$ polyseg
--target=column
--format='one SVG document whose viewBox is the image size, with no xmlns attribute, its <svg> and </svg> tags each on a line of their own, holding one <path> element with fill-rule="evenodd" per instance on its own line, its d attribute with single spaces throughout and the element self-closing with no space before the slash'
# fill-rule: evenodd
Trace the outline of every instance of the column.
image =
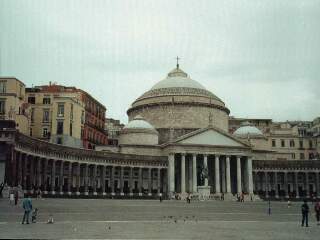
<svg viewBox="0 0 320 240">
<path fill-rule="evenodd" d="M 34 157 L 32 156 L 30 156 L 30 191 L 33 195 L 34 189 Z"/>
<path fill-rule="evenodd" d="M 169 185 L 169 193 L 172 194 L 175 192 L 175 163 L 174 154 L 170 153 L 168 159 L 169 167 L 168 165 L 169 169 L 168 168 L 169 172 L 168 177 Z"/>
<path fill-rule="evenodd" d="M 193 186 L 193 193 L 196 193 L 197 191 L 197 173 L 196 154 L 193 154 L 192 164 L 193 174 L 192 180 Z"/>
<path fill-rule="evenodd" d="M 319 172 L 315 172 L 315 176 L 316 186 L 316 198 L 320 198 L 320 187 L 319 184 L 320 186 L 319 181 Z"/>
<path fill-rule="evenodd" d="M 187 177 L 188 187 L 187 192 L 190 193 L 194 192 L 193 191 L 193 182 L 192 184 L 193 176 L 192 163 L 192 159 L 189 158 L 187 162 L 188 164 L 188 169 L 187 167 L 188 173 L 188 179 Z"/>
<path fill-rule="evenodd" d="M 230 156 L 226 156 L 226 187 L 227 193 L 231 193 L 231 185 L 230 170 Z"/>
<path fill-rule="evenodd" d="M 69 162 L 68 175 L 68 194 L 71 195 L 72 191 L 71 193 L 72 179 L 72 162 Z"/>
<path fill-rule="evenodd" d="M 181 154 L 181 193 L 185 193 L 185 154 Z"/>
<path fill-rule="evenodd" d="M 309 185 L 309 172 L 307 172 L 305 173 L 306 179 L 306 197 L 309 197 L 310 196 Z"/>
<path fill-rule="evenodd" d="M 225 159 L 223 158 L 221 162 L 221 192 L 225 193 L 226 191 L 226 183 L 225 179 L 226 181 L 225 168 L 226 170 L 225 164 L 226 166 L 225 161 Z"/>
<path fill-rule="evenodd" d="M 298 177 L 298 172 L 294 172 L 295 180 L 296 195 L 296 198 L 299 198 L 299 192 Z"/>
<path fill-rule="evenodd" d="M 28 171 L 27 166 L 27 162 L 28 158 L 27 155 L 24 155 L 23 162 L 24 163 L 23 172 L 22 171 L 23 175 L 23 180 L 22 182 L 24 191 L 25 190 L 27 190 L 27 180 L 26 182 L 27 178 L 27 169 Z"/>
<path fill-rule="evenodd" d="M 80 180 L 81 171 L 81 167 L 80 163 L 77 163 L 76 174 L 76 195 L 80 195 L 80 182 L 81 178 Z"/>
<path fill-rule="evenodd" d="M 221 193 L 220 180 L 220 164 L 219 155 L 215 155 L 215 188 L 216 194 L 220 194 Z"/>
<path fill-rule="evenodd" d="M 130 167 L 129 178 L 129 195 L 132 196 L 133 196 L 134 181 L 133 180 L 133 167 Z"/>
<path fill-rule="evenodd" d="M 93 195 L 97 195 L 97 165 L 95 165 L 97 164 L 93 165 Z"/>
<path fill-rule="evenodd" d="M 205 153 L 204 156 L 203 163 L 204 167 L 203 165 L 204 169 L 208 170 L 207 157 L 207 156 Z M 205 179 L 204 186 L 208 186 L 208 175 Z M 207 172 L 208 174 L 208 171 Z"/>
<path fill-rule="evenodd" d="M 237 156 L 237 191 L 239 194 L 242 193 L 241 174 L 241 157 L 239 156 Z"/>
<path fill-rule="evenodd" d="M 150 168 L 148 168 L 148 195 L 151 196 L 152 194 L 152 169 Z"/>
<path fill-rule="evenodd" d="M 159 167 L 157 170 L 157 192 L 160 197 L 161 189 L 161 174 L 160 176 L 161 172 Z"/>
<path fill-rule="evenodd" d="M 87 195 L 89 194 L 88 189 L 88 166 L 89 168 L 88 164 L 85 164 L 84 171 L 84 194 Z"/>
<path fill-rule="evenodd" d="M 264 172 L 265 176 L 265 195 L 267 199 L 269 196 L 268 180 L 268 173 L 266 172 Z"/>
<path fill-rule="evenodd" d="M 60 161 L 60 168 L 59 175 L 60 173 L 59 179 L 59 183 L 60 195 L 63 195 L 63 186 L 64 170 L 64 162 L 62 161 Z"/>
<path fill-rule="evenodd" d="M 274 176 L 275 180 L 274 178 L 275 184 L 275 197 L 278 198 L 279 198 L 278 183 L 278 177 L 277 172 L 274 172 Z"/>
<path fill-rule="evenodd" d="M 104 196 L 106 195 L 105 184 L 106 168 L 106 166 L 101 166 L 101 174 L 100 178 L 101 176 L 101 181 L 102 195 Z"/>
<path fill-rule="evenodd" d="M 289 198 L 288 191 L 288 175 L 286 170 L 284 173 L 284 187 L 285 197 L 288 198 Z"/>
<path fill-rule="evenodd" d="M 143 185 L 142 180 L 142 169 L 140 166 L 139 170 L 139 174 L 138 185 L 139 196 L 142 196 L 142 189 Z"/>
<path fill-rule="evenodd" d="M 51 176 L 51 194 L 54 195 L 55 193 L 55 179 L 56 171 L 55 164 L 55 160 L 52 159 L 52 163 Z"/>
<path fill-rule="evenodd" d="M 111 166 L 111 172 L 110 179 L 111 191 L 111 195 L 114 196 L 115 194 L 114 184 L 115 166 Z"/>
<path fill-rule="evenodd" d="M 18 187 L 19 185 L 22 186 L 22 163 L 23 165 L 22 158 L 22 154 L 20 151 L 19 155 L 18 164 Z"/>
<path fill-rule="evenodd" d="M 124 167 L 120 167 L 120 195 L 123 196 L 124 194 L 123 187 L 124 189 Z"/>
<path fill-rule="evenodd" d="M 48 163 L 48 159 L 46 158 L 42 161 L 44 161 L 43 176 L 43 188 L 44 194 L 47 194 L 48 192 L 47 185 L 48 187 L 47 179 L 47 175 Z"/>
<path fill-rule="evenodd" d="M 248 180 L 248 190 L 249 194 L 253 194 L 253 177 L 252 173 L 253 175 L 252 168 L 252 158 L 250 157 L 249 156 L 247 160 L 247 164 Z"/>
<path fill-rule="evenodd" d="M 11 170 L 11 175 L 9 179 L 8 178 L 9 182 L 9 186 L 16 186 L 17 180 L 16 182 L 17 178 L 16 166 L 17 162 L 17 152 L 13 149 L 15 148 L 11 148 L 11 154 L 12 152 L 11 159 L 11 164 L 10 162 Z"/>
<path fill-rule="evenodd" d="M 39 188 L 41 188 L 41 177 L 42 179 L 41 172 L 41 159 L 40 156 L 37 160 L 37 175 L 36 173 L 37 177 L 37 188 L 41 189 Z"/>
</svg>

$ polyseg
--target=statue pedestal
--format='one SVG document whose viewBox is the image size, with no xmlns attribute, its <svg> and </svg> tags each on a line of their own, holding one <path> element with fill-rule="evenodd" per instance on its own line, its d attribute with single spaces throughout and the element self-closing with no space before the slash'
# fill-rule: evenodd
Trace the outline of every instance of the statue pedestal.
<svg viewBox="0 0 320 240">
<path fill-rule="evenodd" d="M 199 186 L 197 187 L 199 196 L 201 196 L 201 198 L 208 199 L 209 199 L 210 195 L 210 188 L 212 187 L 208 186 Z"/>
</svg>

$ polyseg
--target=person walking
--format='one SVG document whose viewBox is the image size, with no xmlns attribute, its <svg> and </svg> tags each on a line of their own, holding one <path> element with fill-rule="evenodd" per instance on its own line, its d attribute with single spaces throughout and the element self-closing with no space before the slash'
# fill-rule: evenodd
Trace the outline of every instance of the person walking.
<svg viewBox="0 0 320 240">
<path fill-rule="evenodd" d="M 306 228 L 307 226 L 308 228 L 308 221 L 309 207 L 307 203 L 307 201 L 308 200 L 304 199 L 304 202 L 301 207 L 302 215 L 302 222 L 301 226 L 303 227 L 305 223 Z"/>
<path fill-rule="evenodd" d="M 32 203 L 31 199 L 29 195 L 26 195 L 24 199 L 23 198 L 23 202 L 24 214 L 22 224 L 24 224 L 25 220 L 27 224 L 29 224 L 29 217 L 30 213 L 32 210 Z"/>
<path fill-rule="evenodd" d="M 314 208 L 317 222 L 317 225 L 320 225 L 320 200 L 317 200 L 317 201 Z"/>
</svg>

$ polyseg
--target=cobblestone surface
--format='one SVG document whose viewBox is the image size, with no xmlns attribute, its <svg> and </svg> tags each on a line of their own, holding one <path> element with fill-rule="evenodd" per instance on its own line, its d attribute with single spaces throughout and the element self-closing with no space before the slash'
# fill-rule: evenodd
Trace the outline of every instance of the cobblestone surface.
<svg viewBox="0 0 320 240">
<path fill-rule="evenodd" d="M 320 226 L 316 225 L 314 214 L 310 214 L 310 228 L 300 227 L 300 203 L 293 203 L 292 207 L 288 208 L 285 202 L 271 202 L 271 215 L 268 215 L 268 204 L 264 202 L 244 202 L 246 203 L 213 201 L 205 202 L 194 202 L 190 204 L 180 201 L 165 201 L 161 203 L 154 200 L 104 200 L 50 199 L 41 200 L 33 199 L 33 205 L 39 209 L 38 223 L 26 225 L 21 224 L 23 213 L 20 202 L 18 206 L 10 205 L 6 199 L 0 199 L 0 238 L 4 239 L 9 238 L 72 238 L 83 239 L 87 238 L 122 239 L 252 239 L 317 239 L 320 233 Z M 52 224 L 45 223 L 51 213 L 56 223 Z M 311 209 L 314 207 L 310 204 Z"/>
</svg>

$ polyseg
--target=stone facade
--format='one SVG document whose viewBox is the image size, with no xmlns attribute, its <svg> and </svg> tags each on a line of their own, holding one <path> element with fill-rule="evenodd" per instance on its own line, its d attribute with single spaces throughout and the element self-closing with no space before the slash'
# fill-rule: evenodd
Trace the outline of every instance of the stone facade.
<svg viewBox="0 0 320 240">
<path fill-rule="evenodd" d="M 39 189 L 49 195 L 99 196 L 115 197 L 161 196 L 184 198 L 190 194 L 201 199 L 226 197 L 232 200 L 234 195 L 245 195 L 253 199 L 258 195 L 263 198 L 309 197 L 320 194 L 319 181 L 320 166 L 316 160 L 292 160 L 292 150 L 296 149 L 297 153 L 317 153 L 318 141 L 311 143 L 305 127 L 295 123 L 277 125 L 266 119 L 253 121 L 258 127 L 248 125 L 229 132 L 229 110 L 219 98 L 192 79 L 177 66 L 165 79 L 159 82 L 135 101 L 127 112 L 129 117 L 129 123 L 120 130 L 118 146 L 101 146 L 98 151 L 58 145 L 29 137 L 12 129 L 0 129 L 0 142 L 5 150 L 0 159 L 5 159 L 5 181 L 12 186 L 21 185 L 27 193 Z M 240 121 L 233 119 L 232 128 Z M 310 144 L 307 150 L 304 144 Z M 273 145 L 272 139 L 277 139 Z M 294 147 L 291 143 L 294 138 Z M 278 139 L 281 147 L 278 147 Z M 302 138 L 302 148 L 300 142 Z"/>
</svg>

